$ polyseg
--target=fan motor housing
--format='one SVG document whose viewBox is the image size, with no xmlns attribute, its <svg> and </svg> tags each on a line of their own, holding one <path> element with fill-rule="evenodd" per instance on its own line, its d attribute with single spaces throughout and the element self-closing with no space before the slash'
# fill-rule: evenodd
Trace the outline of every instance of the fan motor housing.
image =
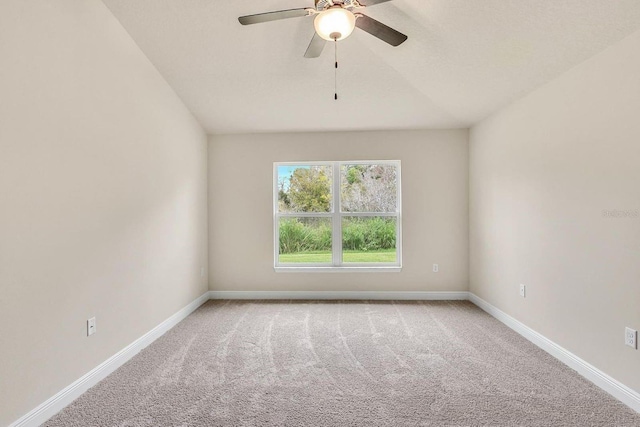
<svg viewBox="0 0 640 427">
<path fill-rule="evenodd" d="M 321 11 L 326 9 L 332 6 L 334 4 L 333 3 L 327 0 L 315 0 L 315 8 L 317 11 Z"/>
<path fill-rule="evenodd" d="M 345 8 L 353 8 L 360 7 L 360 4 L 355 0 L 315 0 L 315 9 L 319 12 L 323 11 L 335 6 L 339 6 Z"/>
</svg>

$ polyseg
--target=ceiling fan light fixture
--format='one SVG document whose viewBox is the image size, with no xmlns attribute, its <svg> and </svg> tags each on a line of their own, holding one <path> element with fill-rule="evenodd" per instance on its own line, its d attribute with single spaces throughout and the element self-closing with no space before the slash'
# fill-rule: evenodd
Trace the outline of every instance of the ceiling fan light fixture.
<svg viewBox="0 0 640 427">
<path fill-rule="evenodd" d="M 317 33 L 320 37 L 328 41 L 339 41 L 344 39 L 352 33 L 355 27 L 356 16 L 350 11 L 338 6 L 337 7 L 333 7 L 318 14 L 314 21 L 314 26 Z"/>
</svg>

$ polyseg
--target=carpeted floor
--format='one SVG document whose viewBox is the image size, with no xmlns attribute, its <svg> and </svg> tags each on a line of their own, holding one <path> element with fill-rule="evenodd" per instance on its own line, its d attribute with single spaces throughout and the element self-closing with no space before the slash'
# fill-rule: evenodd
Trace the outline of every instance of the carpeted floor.
<svg viewBox="0 0 640 427">
<path fill-rule="evenodd" d="M 458 426 L 640 426 L 640 415 L 629 409 L 538 348 L 468 302 L 374 302 L 210 301 L 44 425 L 49 426 Z"/>
</svg>

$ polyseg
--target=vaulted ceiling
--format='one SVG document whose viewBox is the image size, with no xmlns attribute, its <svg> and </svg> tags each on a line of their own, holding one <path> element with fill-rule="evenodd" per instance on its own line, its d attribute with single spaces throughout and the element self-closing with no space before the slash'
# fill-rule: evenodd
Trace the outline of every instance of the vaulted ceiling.
<svg viewBox="0 0 640 427">
<path fill-rule="evenodd" d="M 357 29 L 349 38 L 339 42 L 338 101 L 334 101 L 333 45 L 327 46 L 319 59 L 305 59 L 303 55 L 314 32 L 312 16 L 245 26 L 237 21 L 238 16 L 277 10 L 313 6 L 312 0 L 103 0 L 108 7 L 209 133 L 289 131 L 403 129 L 468 127 L 505 105 L 559 75 L 640 28 L 640 0 L 395 0 L 364 9 L 364 13 L 408 35 L 408 41 L 395 48 Z"/>
</svg>

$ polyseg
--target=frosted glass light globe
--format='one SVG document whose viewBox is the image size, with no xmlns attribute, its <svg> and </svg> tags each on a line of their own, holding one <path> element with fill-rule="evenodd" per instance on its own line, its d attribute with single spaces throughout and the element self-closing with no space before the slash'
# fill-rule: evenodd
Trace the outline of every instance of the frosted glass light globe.
<svg viewBox="0 0 640 427">
<path fill-rule="evenodd" d="M 338 7 L 333 7 L 317 15 L 314 21 L 314 26 L 316 31 L 319 36 L 328 41 L 343 40 L 351 34 L 355 26 L 356 17 L 351 11 Z"/>
</svg>

